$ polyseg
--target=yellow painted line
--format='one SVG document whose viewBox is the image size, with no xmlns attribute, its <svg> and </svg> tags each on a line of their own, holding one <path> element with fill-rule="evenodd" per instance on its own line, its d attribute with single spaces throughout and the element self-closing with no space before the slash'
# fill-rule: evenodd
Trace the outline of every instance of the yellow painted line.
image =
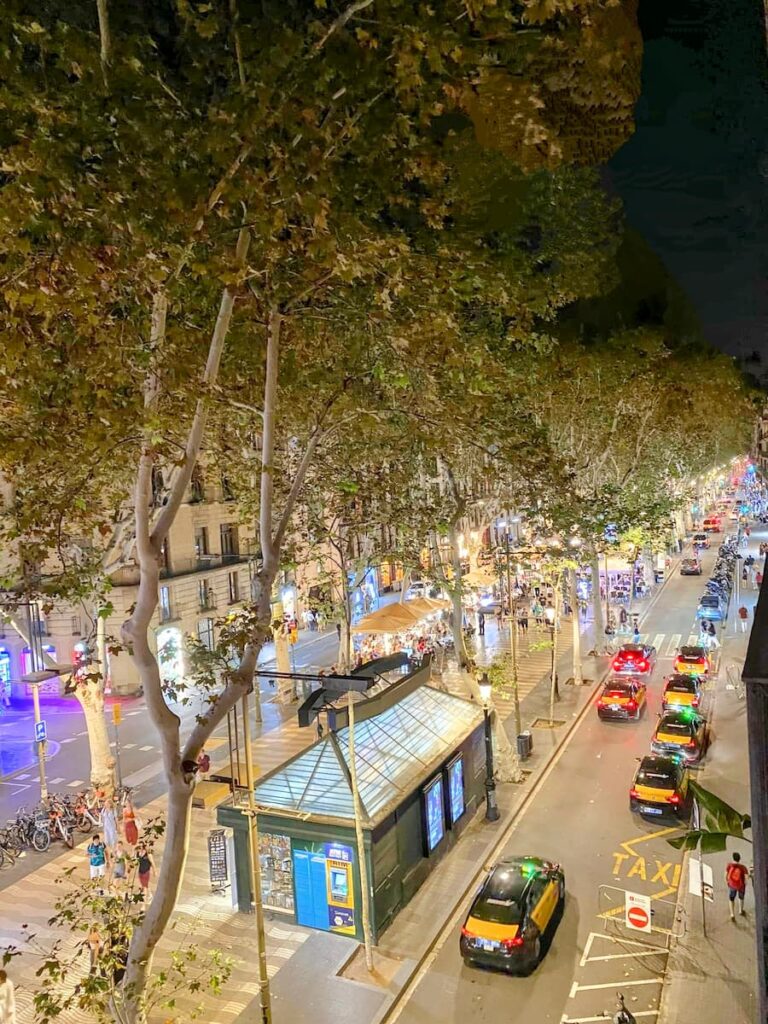
<svg viewBox="0 0 768 1024">
<path fill-rule="evenodd" d="M 665 836 L 680 831 L 680 827 L 668 827 L 658 831 L 620 843 L 622 849 L 630 856 L 635 854 L 635 846 L 641 843 Z"/>
</svg>

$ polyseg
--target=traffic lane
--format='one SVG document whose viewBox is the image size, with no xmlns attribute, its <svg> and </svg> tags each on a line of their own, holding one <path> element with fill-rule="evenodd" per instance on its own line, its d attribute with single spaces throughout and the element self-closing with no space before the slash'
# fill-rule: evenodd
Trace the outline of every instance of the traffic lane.
<svg viewBox="0 0 768 1024">
<path fill-rule="evenodd" d="M 599 897 L 600 886 L 627 888 L 673 903 L 680 876 L 681 854 L 665 842 L 676 830 L 672 824 L 650 823 L 630 814 L 628 795 L 638 758 L 647 753 L 661 702 L 662 659 L 650 678 L 648 708 L 639 722 L 600 722 L 595 711 L 582 722 L 537 795 L 515 827 L 503 853 L 545 856 L 564 864 L 567 892 L 564 914 L 540 967 L 529 977 L 513 977 L 464 966 L 458 949 L 458 929 L 453 929 L 400 1015 L 405 1024 L 424 1024 L 433 1020 L 448 1022 L 498 1020 L 560 1021 L 568 1009 L 569 995 L 591 932 L 603 927 Z M 691 578 L 671 577 L 643 625 L 643 632 L 680 632 L 686 639 L 699 590 L 685 586 Z"/>
<path fill-rule="evenodd" d="M 400 1017 L 404 1024 L 422 1024 L 433 1020 L 458 1024 L 462 1021 L 560 1021 L 569 1009 L 570 995 L 590 933 L 601 929 L 599 891 L 601 885 L 628 888 L 653 895 L 670 888 L 679 878 L 680 854 L 663 841 L 668 833 L 657 824 L 635 819 L 628 810 L 628 791 L 636 764 L 635 757 L 646 753 L 650 734 L 647 720 L 636 723 L 601 723 L 593 716 L 585 720 L 507 842 L 503 854 L 540 855 L 561 862 L 566 873 L 567 896 L 563 917 L 539 968 L 529 977 L 513 977 L 463 965 L 458 946 L 459 928 L 453 930 Z M 628 970 L 628 981 L 655 976 L 656 967 L 640 965 Z M 611 983 L 611 969 L 607 965 L 596 983 Z M 617 854 L 623 856 L 617 869 Z"/>
</svg>

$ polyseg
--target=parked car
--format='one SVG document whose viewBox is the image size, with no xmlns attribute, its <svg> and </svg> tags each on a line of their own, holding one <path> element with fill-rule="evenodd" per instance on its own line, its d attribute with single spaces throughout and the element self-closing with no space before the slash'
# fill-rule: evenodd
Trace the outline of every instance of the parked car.
<svg viewBox="0 0 768 1024">
<path fill-rule="evenodd" d="M 698 619 L 707 619 L 715 621 L 719 621 L 725 618 L 726 612 L 726 603 L 719 595 L 708 593 L 701 596 L 697 609 L 696 615 Z"/>
<path fill-rule="evenodd" d="M 693 534 L 691 542 L 692 546 L 696 546 L 706 548 L 710 548 L 710 540 L 707 533 L 700 531 Z"/>
</svg>

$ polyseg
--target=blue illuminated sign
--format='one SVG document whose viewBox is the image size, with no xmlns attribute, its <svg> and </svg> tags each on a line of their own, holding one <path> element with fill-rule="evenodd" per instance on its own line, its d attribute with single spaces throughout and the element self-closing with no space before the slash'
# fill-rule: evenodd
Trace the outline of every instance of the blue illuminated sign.
<svg viewBox="0 0 768 1024">
<path fill-rule="evenodd" d="M 447 767 L 448 781 L 449 811 L 450 824 L 454 824 L 463 815 L 465 808 L 464 785 L 463 757 L 458 757 Z"/>
<path fill-rule="evenodd" d="M 325 845 L 325 854 L 327 859 L 351 863 L 352 861 L 352 851 L 349 847 L 341 845 L 329 843 Z"/>
<path fill-rule="evenodd" d="M 445 834 L 445 818 L 443 782 L 442 777 L 437 777 L 424 791 L 426 830 L 428 852 L 432 852 L 442 840 Z"/>
</svg>

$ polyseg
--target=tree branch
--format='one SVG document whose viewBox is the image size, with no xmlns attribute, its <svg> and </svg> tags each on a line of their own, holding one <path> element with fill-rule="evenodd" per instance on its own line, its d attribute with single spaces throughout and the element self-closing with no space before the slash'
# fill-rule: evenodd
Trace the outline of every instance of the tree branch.
<svg viewBox="0 0 768 1024">
<path fill-rule="evenodd" d="M 314 50 L 315 53 L 319 52 L 325 45 L 332 35 L 347 24 L 354 15 L 372 5 L 373 0 L 356 0 L 332 22 L 322 39 L 315 45 Z"/>
<path fill-rule="evenodd" d="M 173 480 L 167 501 L 158 517 L 152 533 L 152 541 L 156 544 L 158 552 L 174 520 L 189 484 L 199 452 L 207 418 L 209 401 L 206 393 L 197 402 L 192 425 L 189 432 L 183 461 Z M 210 343 L 207 362 L 201 382 L 204 388 L 214 383 L 217 377 L 222 354 L 232 315 L 236 293 L 233 287 L 227 286 L 222 295 L 219 312 Z M 250 241 L 250 229 L 243 227 L 239 231 L 236 249 L 236 264 L 240 270 L 244 266 Z"/>
</svg>

